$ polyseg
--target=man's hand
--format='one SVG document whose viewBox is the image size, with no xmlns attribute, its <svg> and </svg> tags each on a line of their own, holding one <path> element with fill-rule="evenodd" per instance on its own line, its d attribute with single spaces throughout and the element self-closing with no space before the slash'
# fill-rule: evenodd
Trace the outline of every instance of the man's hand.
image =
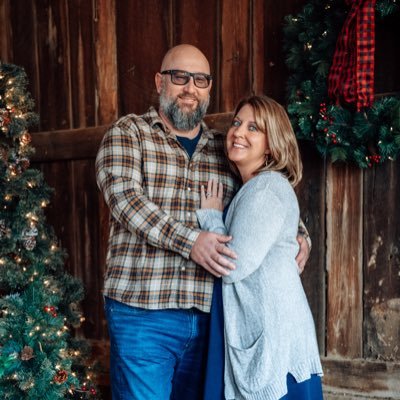
<svg viewBox="0 0 400 400">
<path fill-rule="evenodd" d="M 309 257 L 310 253 L 310 249 L 307 241 L 303 235 L 297 235 L 297 240 L 299 244 L 299 251 L 296 257 L 296 261 L 298 265 L 298 268 L 300 275 L 303 271 L 306 263 Z"/>
<path fill-rule="evenodd" d="M 235 269 L 235 265 L 224 256 L 227 256 L 233 259 L 237 258 L 236 254 L 224 244 L 231 240 L 231 237 L 210 232 L 203 231 L 199 235 L 193 246 L 189 257 L 195 262 L 200 265 L 214 276 L 219 277 L 229 275 L 229 271 Z"/>
</svg>

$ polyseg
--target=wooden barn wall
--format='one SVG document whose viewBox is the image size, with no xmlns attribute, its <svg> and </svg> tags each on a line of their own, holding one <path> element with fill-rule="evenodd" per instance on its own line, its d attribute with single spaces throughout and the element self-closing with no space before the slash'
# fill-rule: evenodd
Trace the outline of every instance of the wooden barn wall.
<svg viewBox="0 0 400 400">
<path fill-rule="evenodd" d="M 287 72 L 282 51 L 282 17 L 290 13 L 297 13 L 305 0 L 206 0 L 0 0 L 0 60 L 24 66 L 41 120 L 33 139 L 38 148 L 33 165 L 43 170 L 48 183 L 56 190 L 48 211 L 48 219 L 69 255 L 66 266 L 73 274 L 82 278 L 87 293 L 83 304 L 86 321 L 80 333 L 93 341 L 97 358 L 107 355 L 107 330 L 103 314 L 101 293 L 109 214 L 95 184 L 94 161 L 97 146 L 106 126 L 119 116 L 131 112 L 140 113 L 158 101 L 153 81 L 163 55 L 169 47 L 179 43 L 191 43 L 201 48 L 209 59 L 214 77 L 210 113 L 229 112 L 243 95 L 263 92 L 284 102 Z M 325 370 L 324 384 L 327 399 L 400 399 L 400 265 L 399 162 L 394 162 L 366 171 L 344 165 L 333 165 L 321 159 L 310 143 L 300 143 L 304 165 L 304 178 L 297 190 L 302 214 L 313 240 L 311 257 L 302 278 L 316 323 L 318 339 Z M 378 26 L 377 67 L 377 89 L 379 93 L 399 91 L 399 52 L 395 50 L 393 38 L 399 33 L 399 23 L 393 20 L 388 30 Z"/>
</svg>

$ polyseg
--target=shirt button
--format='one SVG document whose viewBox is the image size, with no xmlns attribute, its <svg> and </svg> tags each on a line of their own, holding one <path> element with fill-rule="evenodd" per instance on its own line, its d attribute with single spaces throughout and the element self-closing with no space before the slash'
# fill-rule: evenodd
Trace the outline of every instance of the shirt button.
<svg viewBox="0 0 400 400">
<path fill-rule="evenodd" d="M 191 187 L 189 187 L 186 189 L 190 192 L 191 191 Z"/>
<path fill-rule="evenodd" d="M 181 271 L 185 271 L 187 269 L 185 267 L 181 267 Z"/>
<path fill-rule="evenodd" d="M 189 211 L 187 214 L 188 219 L 189 218 L 191 217 L 191 213 Z"/>
</svg>

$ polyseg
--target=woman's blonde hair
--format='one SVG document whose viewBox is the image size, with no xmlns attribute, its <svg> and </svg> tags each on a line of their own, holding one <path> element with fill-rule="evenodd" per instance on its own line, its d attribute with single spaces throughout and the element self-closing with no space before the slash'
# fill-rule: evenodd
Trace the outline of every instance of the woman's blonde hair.
<svg viewBox="0 0 400 400">
<path fill-rule="evenodd" d="M 300 181 L 302 177 L 302 164 L 297 141 L 291 124 L 288 116 L 284 108 L 274 100 L 264 95 L 255 95 L 241 100 L 235 109 L 234 118 L 243 106 L 250 105 L 253 110 L 256 124 L 258 129 L 262 132 L 267 135 L 270 152 L 267 156 L 265 165 L 257 170 L 255 174 L 264 171 L 278 171 L 283 173 L 288 179 L 292 186 L 296 186 Z"/>
</svg>

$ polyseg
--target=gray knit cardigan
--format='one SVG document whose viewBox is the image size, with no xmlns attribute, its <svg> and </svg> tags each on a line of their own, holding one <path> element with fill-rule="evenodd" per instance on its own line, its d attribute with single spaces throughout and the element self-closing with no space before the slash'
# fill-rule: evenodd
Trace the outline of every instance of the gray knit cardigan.
<svg viewBox="0 0 400 400">
<path fill-rule="evenodd" d="M 235 261 L 236 269 L 223 279 L 223 293 L 225 352 L 225 399 L 278 400 L 287 393 L 286 376 L 290 372 L 298 383 L 308 379 L 312 373 L 322 375 L 322 371 L 313 319 L 299 275 L 295 258 L 300 248 L 296 240 L 299 218 L 299 209 L 296 196 L 289 182 L 282 174 L 275 172 L 262 172 L 242 186 L 229 207 L 224 225 L 221 212 L 209 209 L 198 210 L 197 215 L 202 229 L 232 235 L 233 238 L 229 245 L 239 256 Z"/>
</svg>

